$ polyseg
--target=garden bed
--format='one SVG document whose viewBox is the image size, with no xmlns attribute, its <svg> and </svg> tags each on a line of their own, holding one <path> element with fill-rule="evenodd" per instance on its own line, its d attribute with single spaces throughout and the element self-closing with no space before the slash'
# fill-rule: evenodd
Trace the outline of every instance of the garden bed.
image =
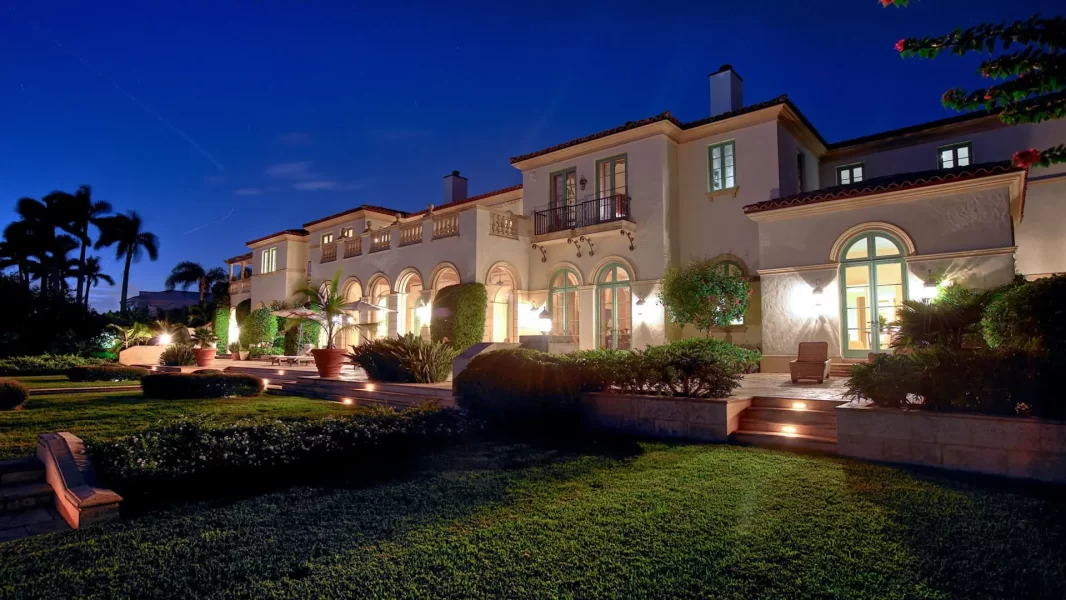
<svg viewBox="0 0 1066 600">
<path fill-rule="evenodd" d="M 928 466 L 1061 483 L 1066 483 L 1066 422 L 1022 417 L 1010 417 L 916 410 L 909 411 L 847 404 L 837 407 L 838 454 L 870 460 Z"/>
</svg>

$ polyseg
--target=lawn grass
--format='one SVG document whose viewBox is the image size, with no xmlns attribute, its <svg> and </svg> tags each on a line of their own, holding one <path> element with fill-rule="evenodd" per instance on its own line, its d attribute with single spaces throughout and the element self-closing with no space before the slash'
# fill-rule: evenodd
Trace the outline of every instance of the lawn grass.
<svg viewBox="0 0 1066 600">
<path fill-rule="evenodd" d="M 139 387 L 140 381 L 99 381 L 77 382 L 70 381 L 65 375 L 42 375 L 40 376 L 21 376 L 12 378 L 21 382 L 30 389 L 47 388 L 70 388 L 124 386 Z"/>
<path fill-rule="evenodd" d="M 362 486 L 344 479 L 248 497 L 182 505 L 103 526 L 0 544 L 0 595 L 7 597 L 396 598 L 1061 598 L 1066 588 L 1066 526 L 1061 491 L 986 480 L 961 479 L 846 460 L 727 445 L 630 444 L 621 448 L 598 445 L 567 451 L 480 442 L 428 458 L 390 481 Z"/>
<path fill-rule="evenodd" d="M 204 415 L 223 422 L 244 419 L 268 419 L 292 416 L 326 416 L 332 414 L 352 414 L 360 409 L 333 402 L 303 398 L 266 395 L 256 398 L 177 400 L 160 400 L 146 399 L 137 391 L 59 394 L 31 397 L 22 411 L 0 411 L 0 460 L 33 454 L 37 435 L 44 432 L 69 431 L 87 440 L 106 440 L 122 436 L 163 420 L 183 415 Z"/>
</svg>

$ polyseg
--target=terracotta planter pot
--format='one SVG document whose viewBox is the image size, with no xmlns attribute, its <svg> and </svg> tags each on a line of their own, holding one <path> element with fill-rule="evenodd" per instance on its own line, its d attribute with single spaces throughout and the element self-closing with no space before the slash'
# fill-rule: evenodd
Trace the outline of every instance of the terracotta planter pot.
<svg viewBox="0 0 1066 600">
<path fill-rule="evenodd" d="M 345 353 L 344 349 L 311 349 L 320 377 L 327 378 L 335 378 L 339 376 L 344 363 Z"/>
<path fill-rule="evenodd" d="M 216 357 L 217 349 L 210 347 L 205 348 L 194 348 L 193 351 L 196 357 L 197 367 L 210 367 Z"/>
</svg>

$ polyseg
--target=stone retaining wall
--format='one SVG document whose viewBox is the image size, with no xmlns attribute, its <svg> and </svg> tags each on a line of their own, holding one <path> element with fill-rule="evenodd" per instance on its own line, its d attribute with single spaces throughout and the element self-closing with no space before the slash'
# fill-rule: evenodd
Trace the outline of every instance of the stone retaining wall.
<svg viewBox="0 0 1066 600">
<path fill-rule="evenodd" d="M 837 420 L 838 451 L 840 455 L 870 460 L 928 466 L 1066 484 L 1066 422 L 1022 418 L 922 411 L 903 411 L 895 409 L 841 405 L 836 408 Z"/>
<path fill-rule="evenodd" d="M 645 436 L 687 439 L 702 441 L 726 442 L 730 434 L 739 427 L 739 414 L 751 404 L 751 398 L 735 398 L 711 399 L 632 395 L 609 393 L 591 393 L 583 396 L 581 402 L 583 415 L 586 423 L 595 428 L 607 431 Z"/>
</svg>

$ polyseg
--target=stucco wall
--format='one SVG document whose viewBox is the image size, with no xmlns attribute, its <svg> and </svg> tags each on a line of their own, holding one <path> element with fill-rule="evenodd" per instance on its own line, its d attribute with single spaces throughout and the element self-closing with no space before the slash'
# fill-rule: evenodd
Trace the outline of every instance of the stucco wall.
<svg viewBox="0 0 1066 600">
<path fill-rule="evenodd" d="M 1022 222 L 1017 225 L 1015 231 L 1017 243 L 1017 264 L 1019 272 L 1026 275 L 1042 275 L 1066 272 L 1066 224 L 1066 178 L 1044 179 L 1049 177 L 1045 169 L 1036 169 L 1031 172 L 1027 188 Z"/>
</svg>

